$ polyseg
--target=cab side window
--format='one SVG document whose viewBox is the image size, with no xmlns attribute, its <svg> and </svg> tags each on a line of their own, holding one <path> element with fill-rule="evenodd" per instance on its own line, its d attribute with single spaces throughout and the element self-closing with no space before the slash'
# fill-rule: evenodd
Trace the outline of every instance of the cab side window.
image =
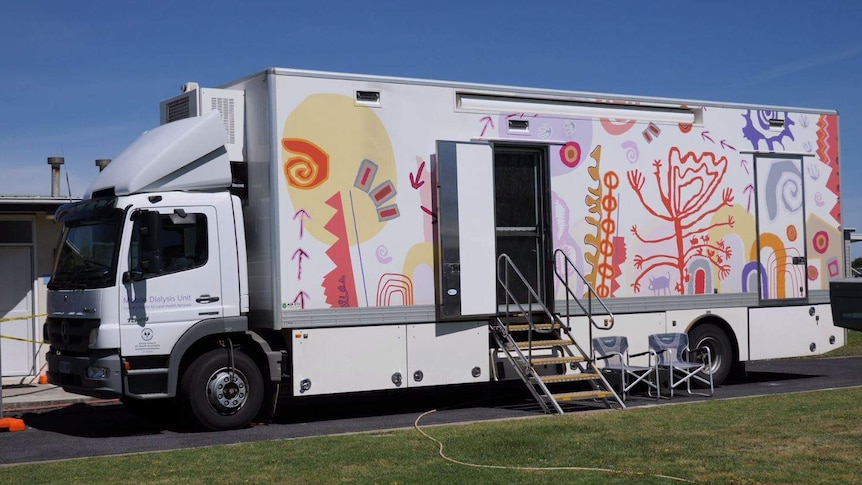
<svg viewBox="0 0 862 485">
<path fill-rule="evenodd" d="M 183 212 L 182 215 L 175 213 L 161 215 L 161 227 L 159 240 L 160 252 L 160 263 L 157 268 L 148 268 L 143 271 L 139 257 L 140 253 L 139 248 L 141 243 L 139 222 L 137 220 L 133 229 L 130 268 L 141 269 L 145 278 L 182 271 L 204 266 L 208 260 L 207 219 L 205 215 L 200 213 L 187 213 Z"/>
</svg>

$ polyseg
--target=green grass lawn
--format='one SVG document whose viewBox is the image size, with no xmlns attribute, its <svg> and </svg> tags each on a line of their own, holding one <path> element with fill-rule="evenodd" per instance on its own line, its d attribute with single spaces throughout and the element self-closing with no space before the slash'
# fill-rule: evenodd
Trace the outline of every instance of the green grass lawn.
<svg viewBox="0 0 862 485">
<path fill-rule="evenodd" d="M 106 457 L 0 468 L 0 483 L 298 483 L 427 483 L 431 484 L 492 483 L 673 483 L 650 475 L 668 475 L 702 483 L 857 483 L 862 475 L 862 436 L 858 404 L 862 399 L 862 388 L 633 409 L 623 412 L 601 412 L 473 424 L 424 428 L 445 444 L 445 454 L 455 459 L 476 464 L 531 467 L 592 467 L 616 470 L 615 474 L 592 471 L 531 471 L 478 468 L 446 462 L 438 456 L 438 446 L 415 430 L 267 442 L 115 457 Z M 10 446 L 12 435 L 6 435 L 4 446 Z"/>
</svg>

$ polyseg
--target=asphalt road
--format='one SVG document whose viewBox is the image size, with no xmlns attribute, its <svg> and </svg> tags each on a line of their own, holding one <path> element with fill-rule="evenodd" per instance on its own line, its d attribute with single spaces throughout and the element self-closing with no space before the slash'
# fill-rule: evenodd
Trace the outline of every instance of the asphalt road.
<svg viewBox="0 0 862 485">
<path fill-rule="evenodd" d="M 240 443 L 403 428 L 411 427 L 421 413 L 433 409 L 439 411 L 422 419 L 422 426 L 441 424 L 537 416 L 542 414 L 541 409 L 530 398 L 522 384 L 516 382 L 495 385 L 467 386 L 438 389 L 406 390 L 382 394 L 332 398 L 314 398 L 280 405 L 273 423 L 232 431 L 210 433 L 188 430 L 175 423 L 146 421 L 131 414 L 121 405 L 96 406 L 80 404 L 57 410 L 19 415 L 29 427 L 25 432 L 0 433 L 0 465 L 4 465 Z M 862 386 L 862 357 L 828 359 L 791 359 L 748 363 L 748 378 L 718 387 L 713 398 L 677 395 L 671 400 L 662 400 L 658 404 L 691 402 L 706 399 L 721 399 L 858 386 Z M 658 401 L 635 395 L 628 403 L 630 407 L 655 405 Z M 581 412 L 597 408 L 575 406 L 566 408 L 568 412 Z"/>
</svg>

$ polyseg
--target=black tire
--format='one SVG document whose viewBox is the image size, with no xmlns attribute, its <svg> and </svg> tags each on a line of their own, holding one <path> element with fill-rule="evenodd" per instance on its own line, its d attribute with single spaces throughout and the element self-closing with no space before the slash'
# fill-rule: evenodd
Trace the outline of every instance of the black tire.
<svg viewBox="0 0 862 485">
<path fill-rule="evenodd" d="M 176 402 L 172 399 L 143 400 L 126 397 L 122 397 L 121 401 L 129 412 L 145 420 L 163 423 L 173 422 L 177 417 L 177 410 Z"/>
<path fill-rule="evenodd" d="M 231 373 L 229 349 L 223 348 L 210 351 L 194 360 L 182 377 L 181 386 L 181 393 L 185 408 L 192 419 L 205 429 L 212 430 L 223 430 L 247 427 L 260 411 L 264 396 L 263 379 L 259 369 L 252 359 L 239 350 L 233 350 L 234 367 Z"/>
<path fill-rule="evenodd" d="M 689 344 L 690 348 L 693 352 L 700 347 L 705 347 L 709 348 L 712 360 L 712 370 L 714 385 L 720 385 L 725 381 L 735 363 L 733 348 L 729 337 L 721 328 L 713 324 L 706 323 L 696 326 L 689 334 Z"/>
</svg>

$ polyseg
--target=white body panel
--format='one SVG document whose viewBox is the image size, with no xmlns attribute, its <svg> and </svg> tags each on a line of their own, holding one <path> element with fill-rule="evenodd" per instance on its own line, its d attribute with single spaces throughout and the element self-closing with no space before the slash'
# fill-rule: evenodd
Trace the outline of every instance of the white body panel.
<svg viewBox="0 0 862 485">
<path fill-rule="evenodd" d="M 402 325 L 389 326 L 323 329 L 297 329 L 290 332 L 293 354 L 293 388 L 295 396 L 353 392 L 407 387 L 407 360 L 406 327 Z M 304 379 L 310 380 L 310 388 L 305 392 L 300 391 Z M 400 386 L 392 380 L 396 374 L 400 376 Z"/>
<path fill-rule="evenodd" d="M 489 380 L 488 329 L 486 322 L 447 322 L 432 324 L 379 326 L 375 327 L 347 327 L 323 329 L 297 329 L 290 331 L 293 354 L 293 383 L 294 395 L 314 395 L 481 382 Z M 302 382 L 307 379 L 311 382 L 308 390 L 302 392 Z"/>
<path fill-rule="evenodd" d="M 750 342 L 751 352 L 750 359 L 757 360 L 821 354 L 844 345 L 845 330 L 833 326 L 831 312 L 828 305 L 817 305 L 815 306 L 796 306 L 773 308 L 754 308 L 750 310 Z"/>
<path fill-rule="evenodd" d="M 818 354 L 823 354 L 846 345 L 847 331 L 840 327 L 835 327 L 830 305 L 815 305 L 815 316 L 817 324 L 817 347 L 815 352 Z"/>
<path fill-rule="evenodd" d="M 407 326 L 408 362 L 408 387 L 484 382 L 489 380 L 489 363 L 487 343 L 489 338 L 487 322 L 447 322 L 445 323 L 411 325 Z M 417 380 L 416 371 L 421 372 L 421 380 Z"/>
</svg>

